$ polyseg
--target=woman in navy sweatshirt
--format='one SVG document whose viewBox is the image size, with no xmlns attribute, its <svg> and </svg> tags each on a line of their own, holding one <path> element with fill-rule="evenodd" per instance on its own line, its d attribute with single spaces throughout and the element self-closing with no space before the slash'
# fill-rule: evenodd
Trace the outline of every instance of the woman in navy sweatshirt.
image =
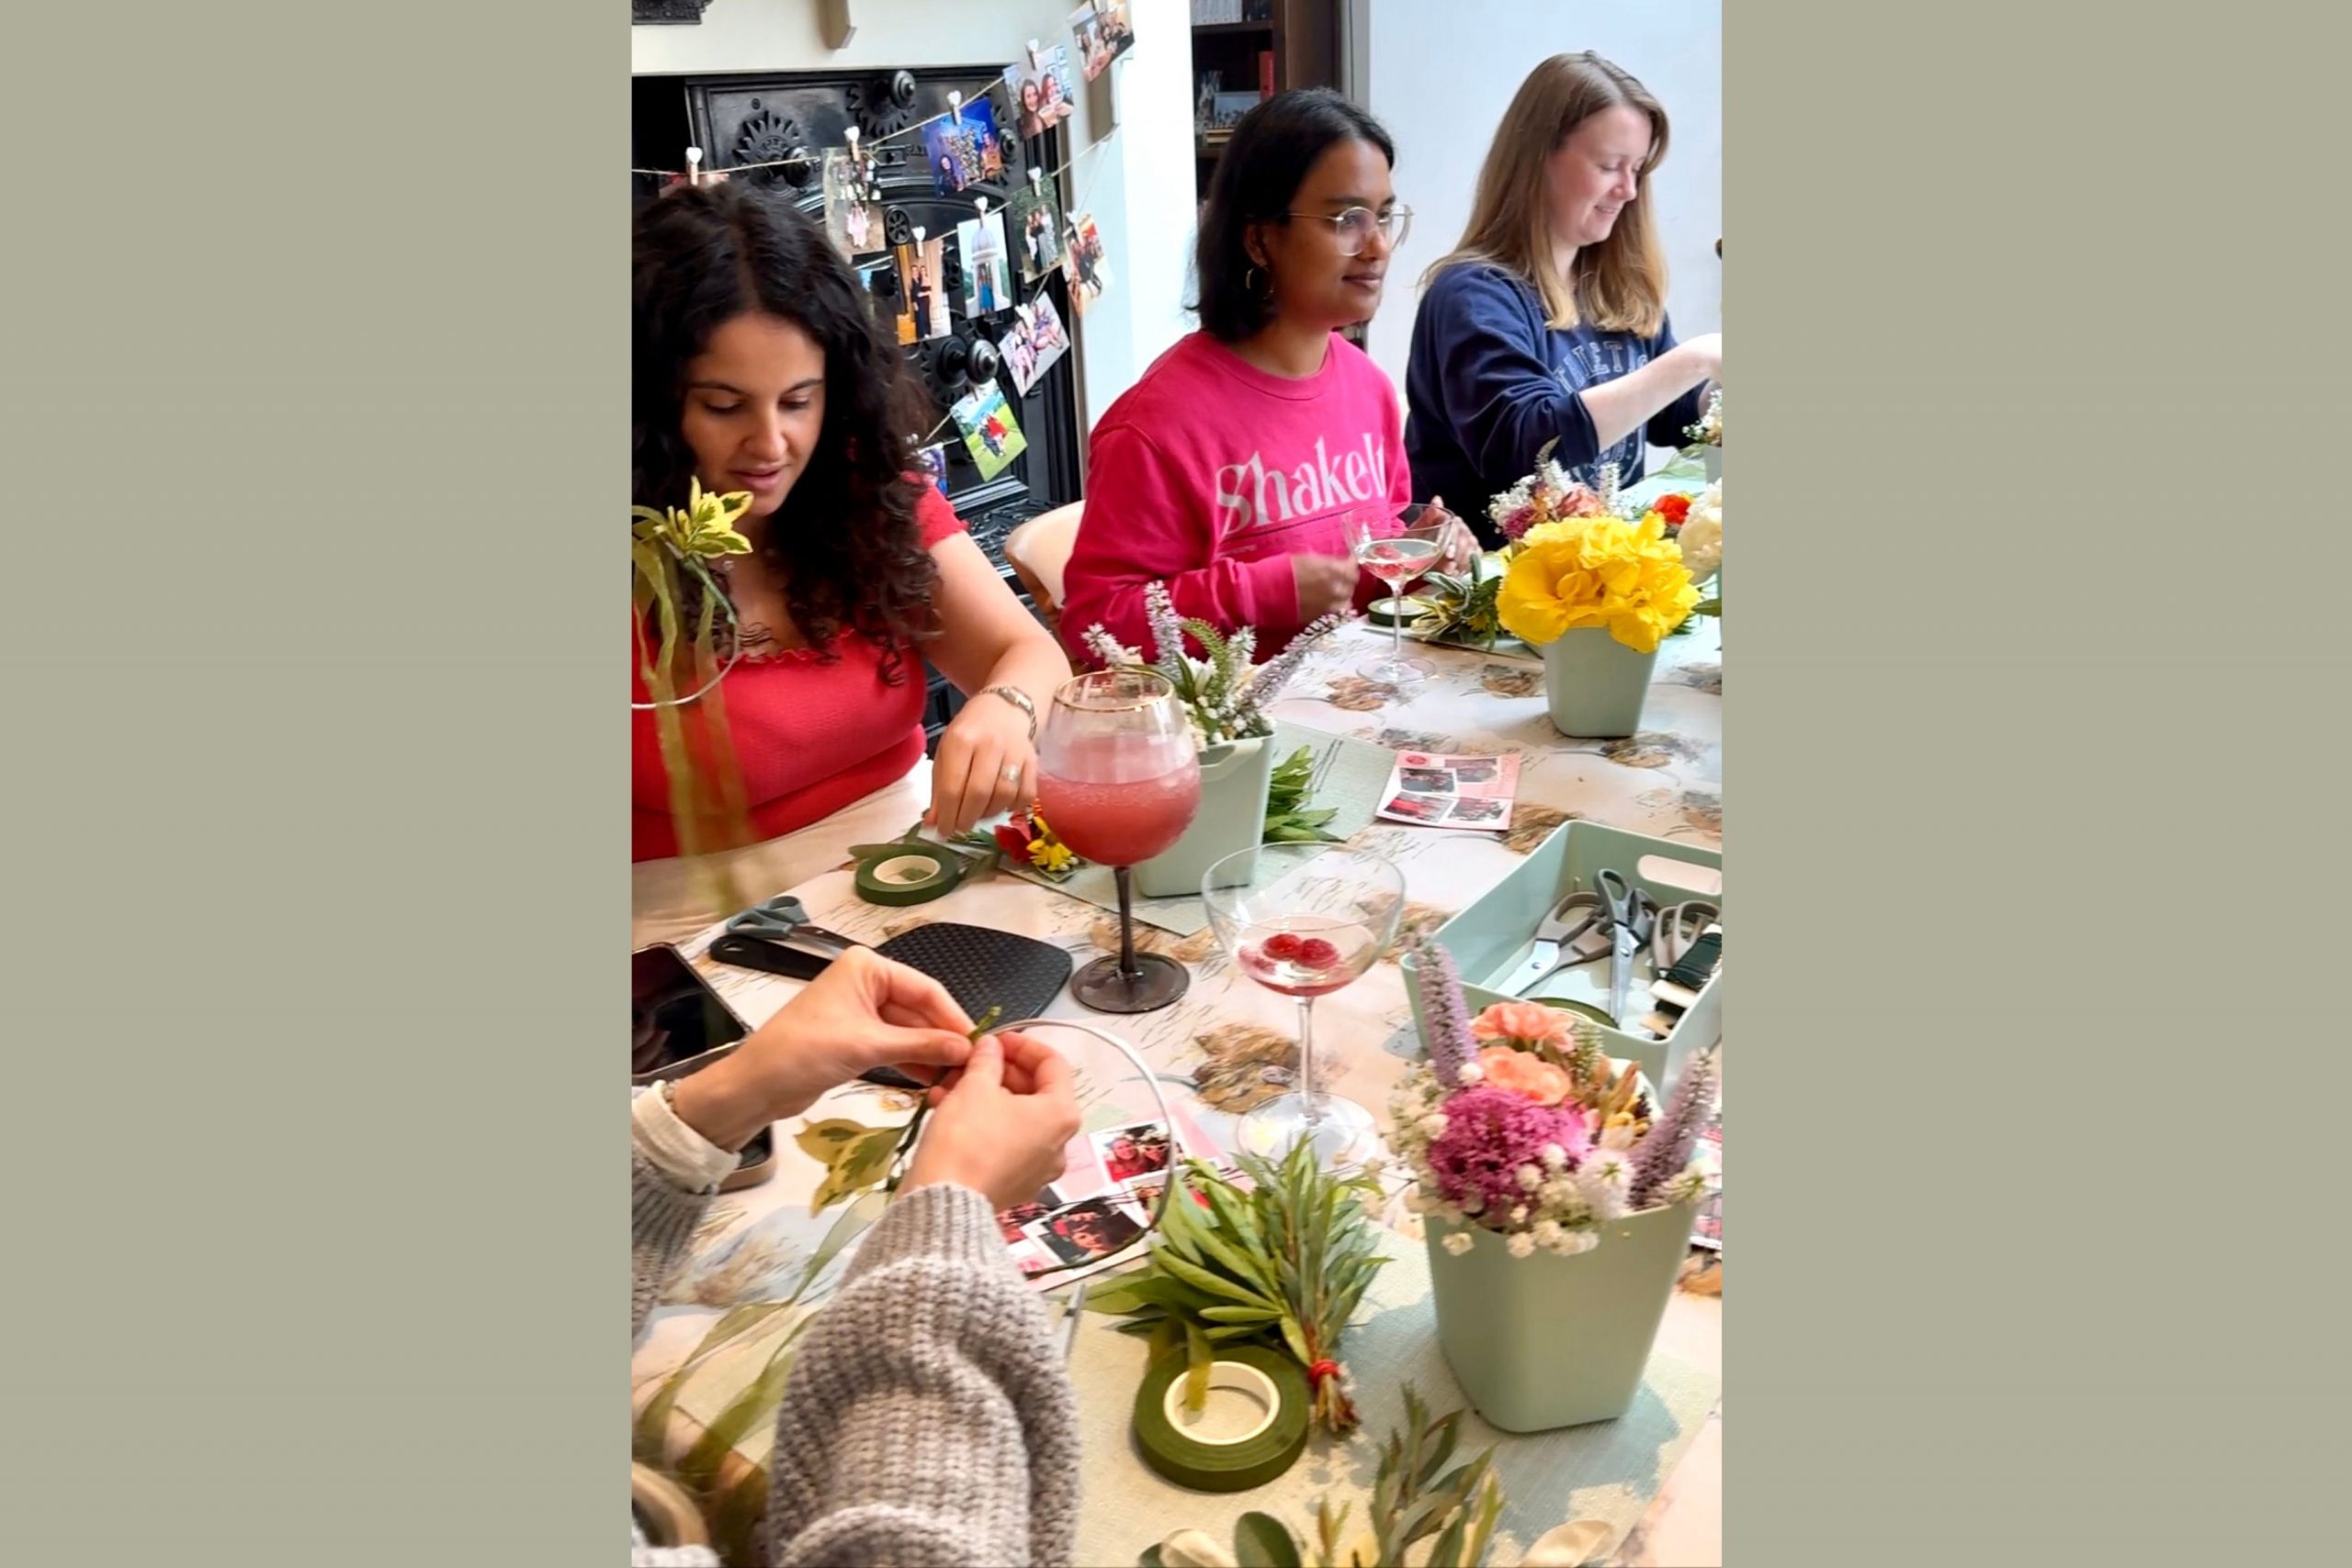
<svg viewBox="0 0 2352 1568">
<path fill-rule="evenodd" d="M 1666 269 L 1648 206 L 1646 176 L 1664 158 L 1669 135 L 1666 111 L 1634 77 L 1590 52 L 1553 56 L 1529 75 L 1504 115 L 1482 170 L 1463 242 L 1425 274 L 1407 369 L 1408 423 L 1404 438 L 1416 495 L 1443 494 L 1491 548 L 1502 540 L 1487 515 L 1487 499 L 1532 471 L 1544 444 L 1572 477 L 1592 483 L 1601 462 L 1615 461 L 1623 485 L 1643 477 L 1646 440 L 1679 447 L 1701 415 L 1708 385 L 1722 378 L 1719 333 L 1677 344 L 1665 312 Z"/>
</svg>

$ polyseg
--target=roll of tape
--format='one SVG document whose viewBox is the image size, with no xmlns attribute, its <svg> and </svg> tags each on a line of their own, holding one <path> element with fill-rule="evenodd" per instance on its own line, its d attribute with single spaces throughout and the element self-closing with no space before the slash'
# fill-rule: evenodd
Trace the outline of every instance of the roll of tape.
<svg viewBox="0 0 2352 1568">
<path fill-rule="evenodd" d="M 898 907 L 924 903 L 944 896 L 960 882 L 967 864 L 958 855 L 918 843 L 908 843 L 902 850 L 861 861 L 854 876 L 854 889 L 861 898 L 872 904 Z"/>
<path fill-rule="evenodd" d="M 1135 1403 L 1134 1430 L 1144 1459 L 1156 1472 L 1179 1485 L 1211 1493 L 1238 1492 L 1262 1485 L 1286 1472 L 1306 1450 L 1310 1422 L 1310 1395 L 1305 1374 L 1292 1358 L 1261 1345 L 1226 1346 L 1218 1350 L 1211 1370 L 1211 1412 L 1227 1404 L 1246 1411 L 1253 1401 L 1257 1413 L 1238 1421 L 1191 1417 L 1182 1410 L 1182 1382 L 1189 1360 L 1182 1351 L 1163 1356 L 1148 1368 Z M 1218 1402 L 1215 1391 L 1222 1389 L 1236 1397 Z"/>
</svg>

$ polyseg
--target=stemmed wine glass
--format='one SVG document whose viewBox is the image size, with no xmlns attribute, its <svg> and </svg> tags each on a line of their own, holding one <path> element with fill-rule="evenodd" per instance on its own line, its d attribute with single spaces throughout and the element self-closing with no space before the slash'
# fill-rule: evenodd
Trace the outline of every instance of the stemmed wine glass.
<svg viewBox="0 0 2352 1568">
<path fill-rule="evenodd" d="M 1361 525 L 1352 552 L 1359 568 L 1380 579 L 1389 588 L 1393 648 L 1388 657 L 1364 666 L 1362 673 L 1386 685 L 1404 685 L 1423 680 L 1434 671 L 1427 661 L 1407 658 L 1402 652 L 1402 588 L 1431 570 L 1442 554 L 1448 525 L 1444 521 L 1422 522 L 1430 511 L 1418 503 L 1406 509 L 1400 519 L 1402 528 L 1375 537 L 1370 524 Z"/>
<path fill-rule="evenodd" d="M 1300 1066 L 1297 1089 L 1250 1111 L 1239 1123 L 1242 1145 L 1256 1154 L 1276 1157 L 1303 1138 L 1312 1144 L 1318 1162 L 1331 1167 L 1360 1163 L 1377 1146 L 1373 1115 L 1362 1106 L 1317 1089 L 1311 1010 L 1316 998 L 1345 987 L 1369 971 L 1392 945 L 1406 896 L 1403 874 L 1390 860 L 1361 851 L 1311 843 L 1267 845 L 1229 855 L 1211 867 L 1204 877 L 1204 899 L 1219 943 L 1245 975 L 1272 990 L 1293 997 L 1299 1004 Z"/>
<path fill-rule="evenodd" d="M 1120 917 L 1120 954 L 1089 963 L 1072 977 L 1071 991 L 1080 1003 L 1098 1011 L 1137 1014 L 1170 1005 L 1187 992 L 1190 976 L 1182 964 L 1160 954 L 1136 953 L 1133 944 L 1131 867 L 1162 853 L 1176 842 L 1199 809 L 1200 778 L 1195 741 L 1171 682 L 1149 671 L 1111 671 L 1078 675 L 1058 688 L 1038 739 L 1037 803 L 1056 838 L 1084 859 L 1114 868 Z"/>
</svg>

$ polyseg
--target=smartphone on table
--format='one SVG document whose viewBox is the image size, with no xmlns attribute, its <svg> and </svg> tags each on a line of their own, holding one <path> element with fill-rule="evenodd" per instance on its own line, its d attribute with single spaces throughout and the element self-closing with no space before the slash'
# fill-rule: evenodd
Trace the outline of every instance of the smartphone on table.
<svg viewBox="0 0 2352 1568">
<path fill-rule="evenodd" d="M 639 1086 L 686 1077 L 729 1055 L 752 1030 L 675 945 L 663 943 L 639 950 L 632 954 L 633 1025 L 632 1030 L 632 1083 Z M 763 1128 L 741 1151 L 737 1170 L 721 1184 L 721 1190 L 733 1190 L 763 1181 L 773 1170 L 775 1157 L 773 1128 Z"/>
</svg>

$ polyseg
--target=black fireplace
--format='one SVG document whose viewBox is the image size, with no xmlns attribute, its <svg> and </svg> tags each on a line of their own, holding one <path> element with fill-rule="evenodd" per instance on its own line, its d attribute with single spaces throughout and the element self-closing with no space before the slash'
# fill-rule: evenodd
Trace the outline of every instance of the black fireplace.
<svg viewBox="0 0 2352 1568">
<path fill-rule="evenodd" d="M 852 125 L 873 153 L 889 228 L 898 238 L 915 226 L 944 238 L 950 333 L 906 347 L 906 359 L 933 405 L 925 430 L 945 419 L 950 405 L 994 371 L 997 341 L 1012 320 L 1009 314 L 967 316 L 956 228 L 976 215 L 978 196 L 1001 211 L 1035 165 L 1052 172 L 1069 161 L 1067 127 L 1024 141 L 1014 135 L 997 96 L 1003 176 L 944 197 L 934 190 L 920 133 L 882 140 L 948 109 L 949 91 L 973 102 L 999 80 L 1000 66 L 634 77 L 632 166 L 639 169 L 682 169 L 686 145 L 700 147 L 704 170 L 726 170 L 809 155 L 810 162 L 732 175 L 791 191 L 811 216 L 822 220 L 822 152 L 845 144 Z M 1009 372 L 997 378 L 1027 440 L 1024 452 L 993 478 L 983 480 L 952 422 L 928 437 L 946 446 L 945 489 L 972 536 L 1017 593 L 1022 590 L 1001 553 L 1004 536 L 1023 521 L 1080 497 L 1080 434 L 1073 380 L 1082 333 L 1058 271 L 1032 286 L 1011 268 L 1014 302 L 1046 292 L 1072 337 L 1074 348 L 1019 398 Z M 857 259 L 861 272 L 871 271 L 877 313 L 891 319 L 900 281 L 889 248 Z M 933 671 L 925 723 L 933 744 L 963 699 Z M 653 199 L 664 182 L 657 177 L 632 175 L 632 204 Z M 1065 177 L 1060 193 L 1064 204 L 1072 197 Z"/>
</svg>

